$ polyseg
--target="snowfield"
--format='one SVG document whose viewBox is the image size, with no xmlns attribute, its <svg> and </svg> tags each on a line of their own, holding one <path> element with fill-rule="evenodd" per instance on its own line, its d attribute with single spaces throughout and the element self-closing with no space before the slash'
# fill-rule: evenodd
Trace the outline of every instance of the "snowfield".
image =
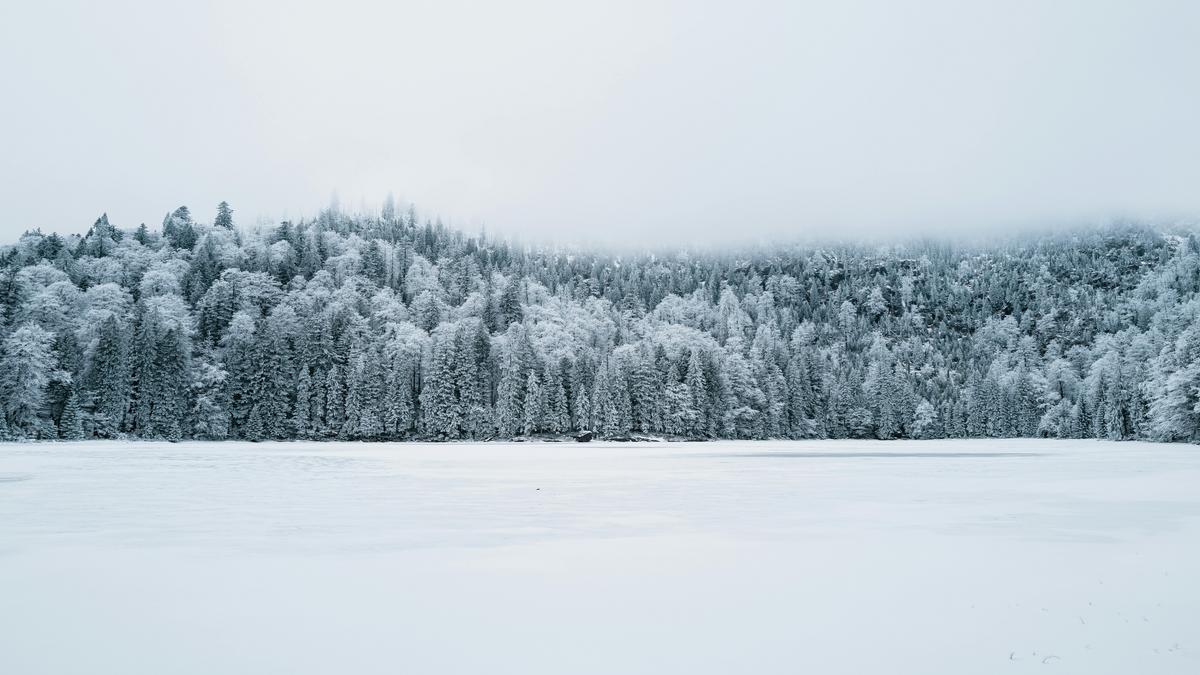
<svg viewBox="0 0 1200 675">
<path fill-rule="evenodd" d="M 0 444 L 0 674 L 519 673 L 1200 673 L 1200 449 L 1192 446 L 1087 441 L 973 440 L 968 441 L 591 444 L 116 443 Z"/>
</svg>

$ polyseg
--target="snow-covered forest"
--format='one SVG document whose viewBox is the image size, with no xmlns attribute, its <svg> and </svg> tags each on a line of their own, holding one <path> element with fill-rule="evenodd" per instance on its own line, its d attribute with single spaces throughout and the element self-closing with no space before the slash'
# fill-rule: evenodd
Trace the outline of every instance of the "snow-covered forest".
<svg viewBox="0 0 1200 675">
<path fill-rule="evenodd" d="M 5 438 L 306 439 L 490 439 L 594 431 L 603 438 L 643 434 L 685 438 L 907 438 L 1032 436 L 1200 441 L 1200 243 L 1194 237 L 1126 226 L 966 245 L 928 239 L 900 244 L 752 247 L 741 250 L 623 255 L 521 246 L 432 224 L 389 201 L 378 215 L 347 215 L 332 207 L 312 220 L 240 229 L 224 202 L 209 225 L 181 206 L 158 228 L 118 229 L 102 216 L 83 237 L 29 232 L 0 252 L 0 435 Z"/>
</svg>

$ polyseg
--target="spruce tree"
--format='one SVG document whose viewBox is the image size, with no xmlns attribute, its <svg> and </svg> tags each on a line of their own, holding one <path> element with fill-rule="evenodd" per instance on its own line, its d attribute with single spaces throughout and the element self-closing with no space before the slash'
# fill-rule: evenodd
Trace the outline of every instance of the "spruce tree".
<svg viewBox="0 0 1200 675">
<path fill-rule="evenodd" d="M 114 437 L 120 429 L 128 404 L 129 375 L 125 341 L 122 327 L 114 316 L 109 316 L 101 325 L 89 366 L 82 383 L 86 398 L 90 401 L 93 412 L 92 425 L 96 435 L 109 438 Z"/>
<path fill-rule="evenodd" d="M 523 407 L 523 418 L 522 431 L 524 435 L 528 436 L 541 432 L 545 426 L 546 412 L 546 402 L 541 383 L 535 371 L 530 369 L 527 379 Z"/>
<path fill-rule="evenodd" d="M 704 373 L 704 367 L 698 350 L 693 350 L 690 355 L 685 379 L 693 415 L 691 419 L 691 423 L 686 431 L 691 436 L 700 438 L 709 435 L 710 426 L 709 419 L 711 412 L 707 380 Z"/>
<path fill-rule="evenodd" d="M 556 366 L 552 366 L 547 369 L 546 375 L 545 398 L 546 405 L 545 416 L 546 430 L 553 434 L 561 434 L 567 432 L 570 428 L 570 418 L 565 390 L 561 370 Z"/>
<path fill-rule="evenodd" d="M 175 441 L 181 439 L 183 431 L 182 424 L 188 413 L 188 400 L 189 384 L 188 380 L 190 345 L 185 335 L 176 328 L 168 328 L 161 336 L 156 345 L 150 380 L 147 384 L 146 391 L 150 406 L 146 429 L 146 433 L 151 437 Z"/>
<path fill-rule="evenodd" d="M 578 431 L 587 431 L 594 430 L 592 392 L 585 378 L 585 369 L 581 362 L 576 361 L 574 370 L 572 372 L 572 388 L 575 393 L 572 414 L 573 428 Z"/>
<path fill-rule="evenodd" d="M 452 439 L 461 437 L 464 416 L 454 376 L 458 351 L 456 339 L 457 335 L 457 327 L 453 324 L 442 324 L 433 332 L 433 353 L 429 378 L 429 385 L 422 390 L 422 406 L 424 414 L 424 426 L 428 434 L 437 439 Z"/>
<path fill-rule="evenodd" d="M 520 282 L 516 279 L 510 279 L 501 294 L 499 304 L 499 317 L 502 328 L 507 328 L 509 325 L 523 321 L 523 311 L 520 299 Z"/>
<path fill-rule="evenodd" d="M 302 439 L 312 438 L 311 416 L 312 410 L 312 381 L 308 366 L 304 365 L 299 370 L 296 381 L 295 392 L 295 398 L 289 421 L 289 426 L 294 437 Z"/>
<path fill-rule="evenodd" d="M 217 214 L 213 224 L 216 227 L 228 230 L 233 230 L 234 226 L 232 215 L 233 211 L 226 201 L 221 201 L 217 207 Z"/>
<path fill-rule="evenodd" d="M 521 348 L 525 339 L 522 326 L 518 323 L 510 325 L 506 332 L 500 356 L 499 377 L 497 382 L 496 425 L 499 435 L 510 437 L 519 434 L 523 426 L 523 413 L 521 408 L 525 383 L 527 375 Z"/>
<path fill-rule="evenodd" d="M 918 405 L 911 426 L 912 437 L 919 439 L 934 438 L 938 437 L 938 415 L 936 410 L 929 401 L 922 399 Z"/>
<path fill-rule="evenodd" d="M 24 324 L 6 338 L 3 345 L 3 355 L 0 359 L 0 390 L 3 394 L 3 405 L 10 433 L 27 437 L 36 437 L 42 428 L 41 417 L 45 414 L 46 390 L 54 364 L 54 356 L 52 351 L 53 335 L 35 324 Z"/>
<path fill-rule="evenodd" d="M 59 421 L 59 435 L 65 440 L 79 440 L 85 437 L 82 421 L 82 414 L 76 390 L 73 386 L 68 396 Z"/>
</svg>

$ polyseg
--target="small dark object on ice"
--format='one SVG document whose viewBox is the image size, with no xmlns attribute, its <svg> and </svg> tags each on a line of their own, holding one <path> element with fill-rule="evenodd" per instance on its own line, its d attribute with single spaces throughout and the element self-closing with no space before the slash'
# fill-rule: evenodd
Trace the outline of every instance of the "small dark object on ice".
<svg viewBox="0 0 1200 675">
<path fill-rule="evenodd" d="M 593 439 L 594 435 L 592 431 L 583 431 L 575 436 L 575 441 L 583 443 L 589 442 Z"/>
</svg>

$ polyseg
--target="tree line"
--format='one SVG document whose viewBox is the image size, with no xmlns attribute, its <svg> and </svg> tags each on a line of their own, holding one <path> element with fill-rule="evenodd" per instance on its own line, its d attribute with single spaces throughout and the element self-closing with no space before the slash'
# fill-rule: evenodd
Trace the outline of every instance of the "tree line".
<svg viewBox="0 0 1200 675">
<path fill-rule="evenodd" d="M 82 237 L 30 231 L 0 253 L 0 438 L 60 438 L 448 440 L 567 434 L 589 430 L 603 437 L 646 435 L 699 439 L 1020 437 L 1200 440 L 1200 245 L 1192 234 L 1126 225 L 973 243 L 927 240 L 880 245 L 776 245 L 721 252 L 686 250 L 629 254 L 522 245 L 450 229 L 389 201 L 378 214 L 346 214 L 333 207 L 312 219 L 240 230 L 224 202 L 210 224 L 197 221 L 185 206 L 167 215 L 160 228 L 119 229 L 103 215 Z"/>
</svg>

